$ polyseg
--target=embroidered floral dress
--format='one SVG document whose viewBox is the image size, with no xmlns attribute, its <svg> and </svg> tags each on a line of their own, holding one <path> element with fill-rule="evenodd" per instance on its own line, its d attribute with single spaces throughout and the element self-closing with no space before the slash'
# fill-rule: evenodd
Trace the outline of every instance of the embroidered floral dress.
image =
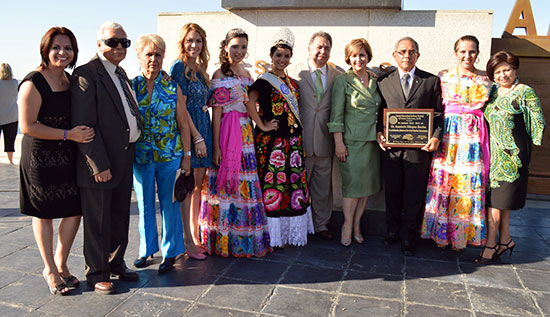
<svg viewBox="0 0 550 317">
<path fill-rule="evenodd" d="M 539 99 L 532 88 L 526 85 L 520 84 L 514 90 L 503 96 L 499 96 L 497 88 L 493 89 L 490 99 L 484 112 L 489 126 L 490 133 L 491 163 L 489 179 L 489 189 L 487 195 L 487 206 L 505 210 L 514 210 L 523 208 L 525 204 L 529 172 L 528 168 L 531 154 L 531 144 L 542 146 L 545 122 Z"/>
<path fill-rule="evenodd" d="M 264 206 L 262 199 L 262 192 L 256 169 L 256 160 L 252 126 L 244 103 L 248 100 L 247 88 L 252 82 L 252 78 L 238 77 L 227 77 L 219 79 L 213 79 L 212 84 L 213 93 L 209 103 L 212 107 L 222 107 L 223 114 L 221 131 L 225 120 L 229 120 L 233 116 L 237 118 L 237 126 L 228 129 L 238 129 L 230 137 L 240 133 L 239 144 L 241 151 L 236 173 L 237 187 L 232 190 L 233 184 L 221 184 L 217 181 L 219 169 L 215 167 L 209 168 L 202 189 L 201 209 L 199 217 L 200 237 L 209 254 L 215 253 L 226 257 L 230 255 L 237 257 L 263 256 L 268 252 L 272 251 Z M 222 152 L 222 167 L 227 158 Z M 224 142 L 220 134 L 220 143 Z"/>
<path fill-rule="evenodd" d="M 487 76 L 459 76 L 457 70 L 441 71 L 438 76 L 441 80 L 443 104 L 445 108 L 443 138 L 438 150 L 434 154 L 431 165 L 421 234 L 422 238 L 431 238 L 440 246 L 451 244 L 453 248 L 462 249 L 469 244 L 477 246 L 485 244 L 486 233 L 485 189 L 488 176 L 488 141 L 486 128 L 481 110 L 488 99 L 492 83 Z"/>
<path fill-rule="evenodd" d="M 263 198 L 267 216 L 271 242 L 272 246 L 282 247 L 286 244 L 302 246 L 307 244 L 307 233 L 313 233 L 313 225 L 310 204 L 310 196 L 306 176 L 302 139 L 302 127 L 282 93 L 266 80 L 258 79 L 249 89 L 259 91 L 259 116 L 265 123 L 274 119 L 278 120 L 278 129 L 266 132 L 262 131 L 257 127 L 255 141 L 258 164 L 258 172 L 262 186 Z M 288 77 L 285 81 L 298 101 L 298 84 Z"/>
</svg>

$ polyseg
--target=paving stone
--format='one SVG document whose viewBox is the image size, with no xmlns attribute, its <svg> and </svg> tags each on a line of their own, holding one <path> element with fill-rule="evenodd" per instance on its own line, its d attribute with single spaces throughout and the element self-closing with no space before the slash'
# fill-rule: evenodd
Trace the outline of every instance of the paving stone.
<svg viewBox="0 0 550 317">
<path fill-rule="evenodd" d="M 336 291 L 344 274 L 344 270 L 340 270 L 300 265 L 301 264 L 293 264 L 285 275 L 280 284 L 284 285 L 310 289 L 321 290 L 332 292 Z"/>
<path fill-rule="evenodd" d="M 402 252 L 399 243 L 395 244 L 391 246 L 387 246 L 382 243 L 384 237 L 376 236 L 366 236 L 364 244 L 359 244 L 353 243 L 352 246 L 354 252 L 359 253 L 374 254 L 379 255 L 384 254 L 382 255 L 402 256 Z"/>
<path fill-rule="evenodd" d="M 18 229 L 10 232 L 0 237 L 0 243 L 9 243 L 27 247 L 30 246 L 35 247 L 36 243 L 34 239 L 34 235 L 32 230 L 32 226 L 28 225 L 24 225 Z"/>
<path fill-rule="evenodd" d="M 469 288 L 471 293 L 471 299 L 474 311 L 491 314 L 510 315 L 519 315 L 523 316 L 531 314 L 539 314 L 538 310 L 535 306 L 531 298 L 525 291 L 499 288 L 495 288 L 471 285 Z"/>
<path fill-rule="evenodd" d="M 514 268 L 523 269 L 530 269 L 544 271 L 550 271 L 550 255 L 545 256 L 536 254 L 527 254 L 517 253 L 519 254 L 514 253 L 514 256 L 510 259 L 502 259 L 501 262 L 507 262 L 512 264 Z"/>
<path fill-rule="evenodd" d="M 534 295 L 538 304 L 542 311 L 542 315 L 545 316 L 550 316 L 550 294 L 546 293 L 534 293 Z"/>
<path fill-rule="evenodd" d="M 460 264 L 461 269 L 464 273 L 464 277 L 468 283 L 491 287 L 514 288 L 521 289 L 522 287 L 513 269 L 509 266 L 482 265 L 470 264 L 464 264 Z"/>
<path fill-rule="evenodd" d="M 440 307 L 412 304 L 407 304 L 407 314 L 404 316 L 458 316 L 456 317 L 463 316 L 472 316 L 468 310 L 460 310 Z"/>
<path fill-rule="evenodd" d="M 0 258 L 0 268 L 7 268 L 23 272 L 37 272 L 41 274 L 44 267 L 42 259 L 38 250 L 26 248 L 23 248 L 13 253 L 7 257 Z M 25 259 L 23 260 L 13 260 L 15 259 Z"/>
<path fill-rule="evenodd" d="M 0 301 L 18 306 L 23 306 L 26 308 L 35 309 L 42 306 L 46 303 L 54 298 L 50 293 L 46 283 L 41 275 L 28 274 L 13 282 L 0 290 Z"/>
<path fill-rule="evenodd" d="M 182 316 L 186 308 L 192 304 L 188 301 L 170 299 L 144 294 L 137 293 L 127 299 L 110 313 L 113 316 Z"/>
<path fill-rule="evenodd" d="M 194 272 L 181 268 L 176 268 L 159 276 L 156 270 L 148 270 L 147 274 L 151 276 L 148 281 L 139 292 L 150 294 L 154 294 L 178 299 L 195 300 L 204 293 L 217 278 L 216 276 L 199 272 L 201 271 Z"/>
<path fill-rule="evenodd" d="M 456 308 L 469 309 L 470 305 L 469 298 L 464 284 L 458 284 L 440 281 L 416 279 L 405 279 L 406 289 L 405 295 L 406 301 L 415 303 L 436 305 Z"/>
<path fill-rule="evenodd" d="M 4 268 L 0 268 L 0 289 L 8 285 L 9 284 L 14 282 L 20 279 L 25 276 L 25 274 L 21 272 L 19 272 Z"/>
<path fill-rule="evenodd" d="M 85 282 L 81 282 L 80 287 L 71 291 L 71 295 L 61 296 L 56 296 L 50 295 L 43 281 L 44 288 L 39 288 L 41 292 L 48 295 L 51 300 L 42 305 L 38 306 L 40 312 L 56 315 L 73 316 L 103 316 L 111 312 L 124 301 L 131 296 L 133 292 L 122 290 L 118 281 L 115 281 L 116 293 L 109 295 L 102 295 L 94 292 L 93 288 Z"/>
<path fill-rule="evenodd" d="M 350 269 L 366 272 L 375 273 L 392 274 L 401 276 L 404 264 L 404 260 L 403 256 L 379 255 L 360 253 L 355 253 L 352 258 L 350 265 Z"/>
<path fill-rule="evenodd" d="M 233 279 L 222 278 L 216 282 L 213 288 L 209 290 L 205 296 L 199 299 L 200 302 L 216 306 L 229 307 L 233 308 L 259 312 L 262 307 L 262 304 L 271 293 L 274 288 L 274 285 L 260 284 L 255 284 L 251 282 L 247 282 L 232 280 Z"/>
<path fill-rule="evenodd" d="M 350 271 L 344 278 L 341 290 L 341 293 L 382 298 L 402 300 L 402 287 L 403 281 L 401 276 L 387 275 L 354 271 Z"/>
<path fill-rule="evenodd" d="M 332 304 L 335 299 L 335 295 L 331 295 L 326 293 L 302 290 L 291 288 L 277 286 L 274 291 L 264 310 L 265 313 L 277 314 L 277 315 L 302 317 L 307 316 L 328 316 Z"/>
<path fill-rule="evenodd" d="M 0 258 L 2 258 L 18 251 L 24 248 L 23 246 L 9 243 L 0 243 Z"/>
<path fill-rule="evenodd" d="M 266 255 L 265 257 L 261 258 L 261 260 L 271 261 L 288 262 L 294 261 L 301 253 L 301 247 L 289 246 L 285 246 L 285 248 L 273 250 L 275 251 L 271 253 Z"/>
<path fill-rule="evenodd" d="M 543 255 L 550 255 L 550 247 L 548 243 L 544 240 L 542 238 L 538 239 L 515 238 L 514 241 L 517 244 L 513 252 L 514 256 L 516 253 L 516 251 L 524 253 L 529 253 Z M 505 252 L 507 253 L 501 257 L 505 258 L 509 256 L 509 252 Z"/>
<path fill-rule="evenodd" d="M 0 311 L 3 316 L 21 316 L 25 315 L 26 316 L 33 311 L 32 310 L 32 309 L 24 307 L 17 307 L 9 305 L 3 304 L 5 303 L 0 302 Z"/>
<path fill-rule="evenodd" d="M 384 300 L 380 299 L 364 298 L 353 296 L 348 296 L 342 295 L 339 299 L 338 303 L 335 309 L 335 316 L 402 316 L 403 309 L 403 305 L 401 302 Z"/>
<path fill-rule="evenodd" d="M 198 303 L 190 309 L 190 311 L 185 313 L 184 316 L 193 316 L 202 317 L 206 316 L 210 317 L 242 316 L 244 317 L 249 316 L 257 316 L 257 314 L 253 312 L 248 312 L 240 310 L 234 310 L 226 308 L 215 307 L 203 305 Z"/>
<path fill-rule="evenodd" d="M 280 278 L 282 274 L 286 269 L 287 265 L 282 265 L 277 262 L 265 261 L 249 259 L 238 259 L 236 263 L 230 267 L 223 277 L 238 279 L 262 283 L 276 283 Z"/>
<path fill-rule="evenodd" d="M 239 259 L 232 257 L 225 258 L 217 255 L 209 255 L 206 260 L 198 260 L 192 259 L 186 256 L 182 257 L 177 261 L 181 260 L 182 266 L 186 271 L 190 271 L 196 274 L 202 274 L 221 275 Z"/>
<path fill-rule="evenodd" d="M 533 291 L 539 291 L 550 292 L 550 284 L 548 280 L 549 273 L 544 271 L 524 270 L 520 269 L 517 272 L 521 280 L 526 288 Z"/>
<path fill-rule="evenodd" d="M 461 282 L 461 275 L 457 263 L 441 261 L 435 261 L 415 259 L 411 257 L 406 257 L 405 272 L 407 277 L 428 278 L 436 280 L 443 280 L 457 283 Z"/>
<path fill-rule="evenodd" d="M 342 247 L 334 249 L 318 247 L 319 246 L 311 247 L 308 246 L 307 248 L 302 248 L 300 256 L 296 260 L 297 263 L 307 264 L 312 266 L 316 266 L 339 269 L 344 269 L 348 264 L 349 259 L 352 253 L 351 248 Z"/>
</svg>

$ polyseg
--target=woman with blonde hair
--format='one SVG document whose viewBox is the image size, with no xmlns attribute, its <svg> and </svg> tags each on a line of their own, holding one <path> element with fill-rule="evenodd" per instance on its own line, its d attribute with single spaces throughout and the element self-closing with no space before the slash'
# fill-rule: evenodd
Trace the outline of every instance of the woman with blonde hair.
<svg viewBox="0 0 550 317">
<path fill-rule="evenodd" d="M 181 205 L 180 211 L 183 222 L 184 239 L 188 256 L 195 259 L 202 260 L 206 258 L 200 247 L 201 243 L 198 234 L 198 215 L 200 207 L 201 193 L 201 188 L 207 168 L 212 167 L 212 127 L 206 102 L 210 94 L 210 81 L 206 71 L 209 60 L 209 55 L 205 31 L 196 23 L 187 23 L 182 27 L 178 44 L 179 56 L 171 67 L 170 74 L 180 87 L 188 110 L 191 135 L 194 146 L 191 146 L 191 166 L 194 176 L 194 188 Z"/>
<path fill-rule="evenodd" d="M 13 157 L 15 150 L 14 146 L 17 133 L 18 122 L 17 93 L 18 82 L 13 77 L 11 67 L 6 63 L 1 63 L 0 66 L 0 134 L 4 132 L 4 147 L 8 157 L 10 164 L 13 164 Z"/>
<path fill-rule="evenodd" d="M 164 259 L 158 269 L 158 273 L 163 273 L 173 268 L 177 256 L 185 251 L 182 224 L 179 211 L 179 202 L 173 202 L 172 195 L 177 171 L 181 168 L 186 174 L 190 174 L 190 142 L 188 117 L 182 92 L 175 80 L 164 80 L 161 71 L 165 50 L 165 42 L 161 37 L 155 34 L 146 34 L 139 37 L 136 44 L 136 49 L 141 68 L 142 74 L 132 80 L 132 87 L 136 95 L 139 110 L 144 121 L 140 139 L 136 143 L 136 156 L 133 167 L 134 177 L 134 187 L 138 201 L 140 242 L 139 247 L 139 256 L 133 264 L 137 267 L 145 267 L 147 257 L 159 251 L 156 221 L 155 184 L 157 189 L 163 225 L 160 250 Z"/>
<path fill-rule="evenodd" d="M 335 142 L 335 151 L 338 162 L 342 180 L 342 192 L 343 196 L 342 207 L 344 215 L 344 222 L 341 233 L 341 245 L 350 246 L 353 240 L 360 244 L 364 242 L 364 238 L 361 232 L 360 224 L 369 196 L 381 190 L 380 159 L 380 154 L 376 139 L 376 124 L 378 113 L 382 100 L 378 88 L 376 75 L 367 68 L 367 64 L 372 58 L 372 51 L 368 42 L 364 38 L 353 40 L 345 46 L 345 62 L 352 67 L 345 73 L 336 77 L 332 91 L 332 106 L 330 122 L 328 123 L 329 131 L 333 134 Z"/>
</svg>

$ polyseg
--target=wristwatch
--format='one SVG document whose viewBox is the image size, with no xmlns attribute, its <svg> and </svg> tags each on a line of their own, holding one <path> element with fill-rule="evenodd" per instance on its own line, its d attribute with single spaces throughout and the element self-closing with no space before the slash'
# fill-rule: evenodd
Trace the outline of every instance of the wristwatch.
<svg viewBox="0 0 550 317">
<path fill-rule="evenodd" d="M 191 156 L 191 151 L 186 151 L 188 152 L 183 152 L 183 155 L 189 157 Z"/>
</svg>

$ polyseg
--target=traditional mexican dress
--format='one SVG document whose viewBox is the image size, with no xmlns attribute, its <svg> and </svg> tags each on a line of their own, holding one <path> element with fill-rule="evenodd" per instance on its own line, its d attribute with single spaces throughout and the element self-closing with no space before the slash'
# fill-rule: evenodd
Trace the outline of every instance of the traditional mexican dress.
<svg viewBox="0 0 550 317">
<path fill-rule="evenodd" d="M 305 163 L 302 142 L 302 129 L 297 108 L 298 92 L 298 86 L 296 82 L 288 77 L 281 79 L 271 73 L 267 73 L 272 82 L 260 77 L 249 89 L 259 91 L 259 116 L 265 123 L 274 119 L 278 120 L 278 129 L 265 132 L 256 127 L 256 136 L 255 141 L 259 175 L 263 194 L 263 200 L 267 216 L 271 242 L 271 246 L 281 247 L 287 244 L 301 246 L 307 244 L 307 233 L 314 233 L 310 204 L 310 198 L 305 168 Z M 295 103 L 294 109 L 283 93 L 293 94 Z"/>
<path fill-rule="evenodd" d="M 485 244 L 486 232 L 485 192 L 489 168 L 489 152 L 487 131 L 482 109 L 489 96 L 492 83 L 487 76 L 476 75 L 470 76 L 458 75 L 458 70 L 440 71 L 442 91 L 442 99 L 444 107 L 444 129 L 443 138 L 438 150 L 434 154 L 430 170 L 424 215 L 421 234 L 422 238 L 431 238 L 440 246 L 451 244 L 453 248 L 462 249 L 469 244 L 477 246 Z"/>
<path fill-rule="evenodd" d="M 179 59 L 172 65 L 170 72 L 170 76 L 177 82 L 181 89 L 183 95 L 186 96 L 186 106 L 194 125 L 204 140 L 205 145 L 207 149 L 206 157 L 198 157 L 195 152 L 195 147 L 191 146 L 191 168 L 203 168 L 212 166 L 212 127 L 209 113 L 206 104 L 211 91 L 200 73 L 196 74 L 198 80 L 194 81 L 189 79 L 185 76 L 186 67 Z"/>
<path fill-rule="evenodd" d="M 487 196 L 487 206 L 503 210 L 514 210 L 523 208 L 525 204 L 529 172 L 528 170 L 531 153 L 531 143 L 535 145 L 541 145 L 545 126 L 545 121 L 539 99 L 532 88 L 526 85 L 520 84 L 510 92 L 500 97 L 498 93 L 500 88 L 494 88 L 484 113 L 488 123 L 490 133 L 491 163 Z"/>
<path fill-rule="evenodd" d="M 202 242 L 209 254 L 215 253 L 226 257 L 230 255 L 237 257 L 263 256 L 268 252 L 272 251 L 264 206 L 262 199 L 262 192 L 256 169 L 256 160 L 252 127 L 245 104 L 248 100 L 247 88 L 252 82 L 252 78 L 240 77 L 227 77 L 212 80 L 213 95 L 208 103 L 213 107 L 222 107 L 223 115 L 220 130 L 220 148 L 222 152 L 222 160 L 219 169 L 214 167 L 208 169 L 202 189 L 201 208 L 199 218 L 199 234 Z"/>
</svg>

